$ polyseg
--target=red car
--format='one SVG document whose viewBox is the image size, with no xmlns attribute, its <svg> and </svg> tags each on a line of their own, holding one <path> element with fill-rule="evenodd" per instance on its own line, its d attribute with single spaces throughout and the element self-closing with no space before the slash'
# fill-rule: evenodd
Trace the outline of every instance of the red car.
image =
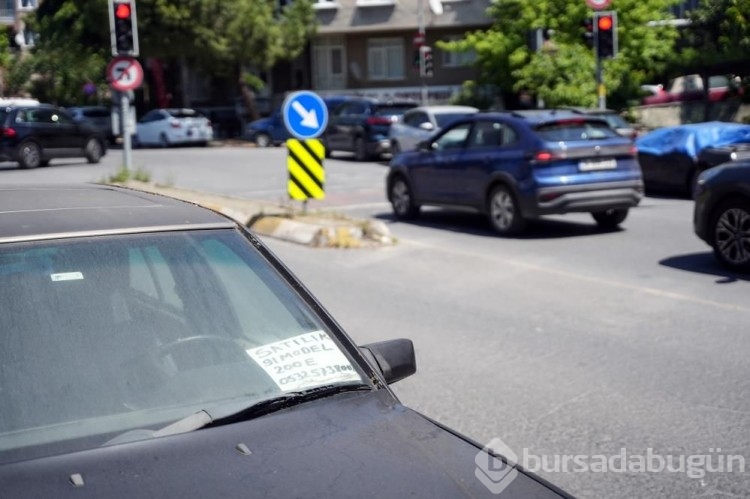
<svg viewBox="0 0 750 499">
<path fill-rule="evenodd" d="M 671 80 L 666 90 L 644 97 L 642 101 L 644 105 L 662 104 L 674 102 L 699 101 L 704 98 L 703 83 L 700 75 L 694 74 L 677 77 Z M 729 97 L 732 91 L 729 77 L 722 75 L 709 76 L 709 91 L 708 96 L 710 101 L 714 102 L 723 100 Z"/>
</svg>

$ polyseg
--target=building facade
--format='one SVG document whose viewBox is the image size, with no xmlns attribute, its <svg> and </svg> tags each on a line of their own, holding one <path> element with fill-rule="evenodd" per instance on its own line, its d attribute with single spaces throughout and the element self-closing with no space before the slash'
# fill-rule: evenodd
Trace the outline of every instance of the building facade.
<svg viewBox="0 0 750 499">
<path fill-rule="evenodd" d="M 437 42 L 462 38 L 466 32 L 489 28 L 491 21 L 486 12 L 492 0 L 314 0 L 319 29 L 311 43 L 309 58 L 309 75 L 311 88 L 322 95 L 353 93 L 383 98 L 412 98 L 419 101 L 425 86 L 429 103 L 447 102 L 460 88 L 464 81 L 477 78 L 476 71 L 471 65 L 474 60 L 474 52 L 451 52 L 437 47 Z M 418 68 L 418 47 L 421 43 L 432 48 L 433 74 L 430 78 L 421 78 Z"/>
</svg>

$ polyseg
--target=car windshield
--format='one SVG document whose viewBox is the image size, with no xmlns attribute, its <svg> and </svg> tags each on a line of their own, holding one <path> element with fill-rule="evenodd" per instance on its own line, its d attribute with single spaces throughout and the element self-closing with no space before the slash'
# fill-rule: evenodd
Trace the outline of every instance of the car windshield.
<svg viewBox="0 0 750 499">
<path fill-rule="evenodd" d="M 568 141 L 595 140 L 617 137 L 616 132 L 605 122 L 598 120 L 572 119 L 545 123 L 537 126 L 535 129 L 537 133 L 543 140 L 551 142 Z"/>
<path fill-rule="evenodd" d="M 452 122 L 463 117 L 467 116 L 467 113 L 440 113 L 435 115 L 435 119 L 439 128 L 443 128 Z"/>
<path fill-rule="evenodd" d="M 112 236 L 0 245 L 0 333 L 0 463 L 103 445 L 110 437 L 135 428 L 157 428 L 215 404 L 245 399 L 249 404 L 321 386 L 363 384 L 367 378 L 340 346 L 337 339 L 285 280 L 240 233 L 230 229 Z"/>
</svg>

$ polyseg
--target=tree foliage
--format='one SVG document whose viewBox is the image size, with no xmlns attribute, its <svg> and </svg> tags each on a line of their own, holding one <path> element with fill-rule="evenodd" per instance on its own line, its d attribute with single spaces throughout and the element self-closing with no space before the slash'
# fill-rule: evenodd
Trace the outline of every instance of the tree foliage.
<svg viewBox="0 0 750 499">
<path fill-rule="evenodd" d="M 461 41 L 444 43 L 444 47 L 450 50 L 473 50 L 477 55 L 477 64 L 480 71 L 480 83 L 497 85 L 502 91 L 515 93 L 526 90 L 543 99 L 547 106 L 575 105 L 594 106 L 597 101 L 594 52 L 586 44 L 584 37 L 584 21 L 593 14 L 582 0 L 496 0 L 487 11 L 493 22 L 491 29 L 469 33 Z M 675 28 L 669 25 L 655 25 L 651 22 L 670 18 L 668 7 L 674 4 L 675 0 L 617 0 L 616 5 L 618 20 L 619 53 L 616 58 L 604 62 L 604 81 L 610 103 L 624 105 L 627 98 L 638 94 L 638 87 L 663 71 L 672 56 L 677 33 Z M 551 29 L 551 37 L 540 52 L 532 52 L 528 43 L 528 31 L 539 28 Z"/>
<path fill-rule="evenodd" d="M 274 0 L 137 0 L 138 32 L 141 58 L 181 59 L 190 63 L 192 67 L 214 74 L 236 77 L 238 68 L 252 68 L 262 72 L 268 70 L 280 61 L 293 59 L 300 55 L 314 30 L 314 13 L 311 0 L 297 0 L 278 13 Z M 29 21 L 33 30 L 38 34 L 38 40 L 32 52 L 32 64 L 35 75 L 35 92 L 43 99 L 64 104 L 81 101 L 81 86 L 90 81 L 106 87 L 104 70 L 110 55 L 108 0 L 44 0 Z"/>
<path fill-rule="evenodd" d="M 689 13 L 690 25 L 686 31 L 686 48 L 680 62 L 684 65 L 703 67 L 730 62 L 750 60 L 750 0 L 704 0 L 700 6 Z"/>
</svg>

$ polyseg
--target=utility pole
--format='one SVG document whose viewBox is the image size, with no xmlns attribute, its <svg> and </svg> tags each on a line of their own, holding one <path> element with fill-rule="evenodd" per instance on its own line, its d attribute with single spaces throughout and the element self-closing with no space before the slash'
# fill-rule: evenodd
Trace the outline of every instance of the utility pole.
<svg viewBox="0 0 750 499">
<path fill-rule="evenodd" d="M 425 0 L 418 0 L 418 34 L 426 45 L 425 24 L 425 19 L 424 6 Z M 423 71 L 420 71 L 421 93 L 421 105 L 428 105 L 428 91 L 425 76 Z M 421 60 L 421 52 L 420 54 L 420 62 Z"/>
</svg>

